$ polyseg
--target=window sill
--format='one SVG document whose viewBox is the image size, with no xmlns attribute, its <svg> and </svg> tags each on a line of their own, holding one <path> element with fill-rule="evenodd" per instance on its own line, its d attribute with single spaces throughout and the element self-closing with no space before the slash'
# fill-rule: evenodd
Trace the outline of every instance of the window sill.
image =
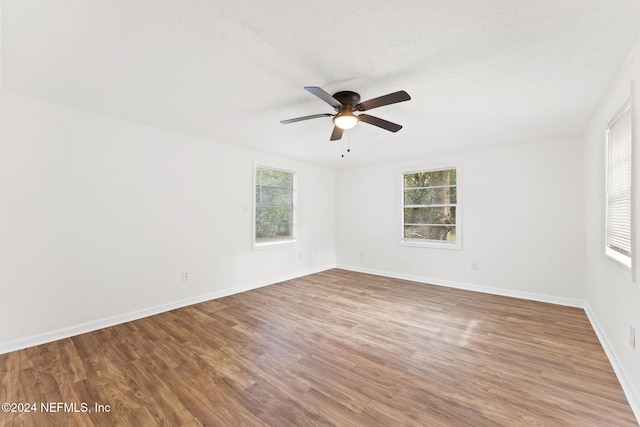
<svg viewBox="0 0 640 427">
<path fill-rule="evenodd" d="M 618 253 L 605 247 L 605 254 L 609 260 L 628 271 L 631 271 L 631 258 Z"/>
<path fill-rule="evenodd" d="M 279 247 L 291 246 L 297 244 L 297 239 L 287 239 L 285 240 L 279 240 L 263 242 L 258 243 L 254 241 L 253 244 L 253 250 L 259 250 L 272 248 Z"/>
<path fill-rule="evenodd" d="M 403 246 L 416 247 L 433 248 L 442 249 L 457 250 L 461 250 L 462 246 L 460 242 L 453 242 L 430 240 L 408 239 L 401 239 L 398 241 L 398 245 Z"/>
</svg>

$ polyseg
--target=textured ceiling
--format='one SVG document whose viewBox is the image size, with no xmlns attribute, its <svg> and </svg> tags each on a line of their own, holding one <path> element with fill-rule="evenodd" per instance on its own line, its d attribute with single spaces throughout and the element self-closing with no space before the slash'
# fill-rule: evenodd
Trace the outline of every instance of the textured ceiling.
<svg viewBox="0 0 640 427">
<path fill-rule="evenodd" d="M 640 0 L 491 0 L 487 1 L 371 0 L 360 2 L 325 0 L 321 2 L 236 0 L 2 0 L 2 74 L 5 91 L 194 135 L 335 167 L 340 167 L 486 146 L 580 135 L 640 35 Z M 341 90 L 356 90 L 364 100 L 403 89 L 413 97 L 411 101 L 371 110 L 370 114 L 405 125 L 396 135 L 363 123 L 346 132 L 342 142 L 328 142 L 333 125 L 330 117 L 281 126 L 281 119 L 334 111 L 302 88 L 317 85 L 332 93 Z M 352 153 L 339 157 L 349 143 Z"/>
</svg>

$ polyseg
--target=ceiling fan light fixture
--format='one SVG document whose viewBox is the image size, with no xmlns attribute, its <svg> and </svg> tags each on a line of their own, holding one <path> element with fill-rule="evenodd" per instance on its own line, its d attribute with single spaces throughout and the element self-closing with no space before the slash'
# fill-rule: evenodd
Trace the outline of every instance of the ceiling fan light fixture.
<svg viewBox="0 0 640 427">
<path fill-rule="evenodd" d="M 335 125 L 340 128 L 344 130 L 350 129 L 354 127 L 358 122 L 358 118 L 350 112 L 344 112 L 336 115 L 333 119 Z"/>
</svg>

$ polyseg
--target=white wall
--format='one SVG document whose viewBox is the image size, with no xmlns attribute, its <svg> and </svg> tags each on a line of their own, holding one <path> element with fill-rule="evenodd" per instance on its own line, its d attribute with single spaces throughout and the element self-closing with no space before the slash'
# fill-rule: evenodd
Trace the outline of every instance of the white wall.
<svg viewBox="0 0 640 427">
<path fill-rule="evenodd" d="M 2 48 L 3 50 L 2 37 L 2 3 L 0 0 L 0 95 L 3 91 L 3 64 L 2 66 L 3 61 Z"/>
<path fill-rule="evenodd" d="M 604 256 L 605 180 L 605 131 L 609 122 L 630 97 L 631 81 L 635 80 L 636 85 L 640 85 L 640 42 L 632 52 L 618 79 L 613 85 L 608 95 L 599 107 L 584 134 L 586 199 L 585 203 L 586 217 L 586 287 L 588 304 L 592 316 L 601 330 L 612 361 L 625 388 L 638 417 L 640 417 L 640 282 L 632 282 L 630 273 Z M 635 103 L 635 130 L 634 151 L 636 172 L 640 166 L 640 104 L 640 99 L 636 92 Z M 635 224 L 640 226 L 640 174 L 636 173 L 635 181 L 636 188 L 635 201 Z M 636 350 L 632 349 L 629 343 L 629 329 L 632 325 L 636 327 Z M 634 249 L 637 253 L 639 247 L 637 241 Z M 640 262 L 640 257 L 636 256 L 636 260 Z"/>
<path fill-rule="evenodd" d="M 334 266 L 334 170 L 324 168 L 136 124 L 7 95 L 0 95 L 0 316 L 0 353 L 63 335 L 75 333 L 186 303 L 324 269 Z M 298 171 L 299 192 L 299 243 L 293 246 L 251 251 L 252 176 L 254 159 Z M 181 281 L 181 271 L 189 270 L 190 281 Z"/>
<path fill-rule="evenodd" d="M 338 171 L 336 178 L 336 260 L 339 265 L 358 270 L 371 271 L 435 283 L 578 305 L 584 300 L 584 230 L 583 159 L 580 139 L 568 139 L 514 145 L 438 156 L 399 163 L 372 166 Z M 462 206 L 462 250 L 433 249 L 400 246 L 396 243 L 399 232 L 399 168 L 431 166 L 455 163 L 459 168 L 459 189 Z M 478 262 L 478 271 L 471 271 L 472 262 Z"/>
</svg>

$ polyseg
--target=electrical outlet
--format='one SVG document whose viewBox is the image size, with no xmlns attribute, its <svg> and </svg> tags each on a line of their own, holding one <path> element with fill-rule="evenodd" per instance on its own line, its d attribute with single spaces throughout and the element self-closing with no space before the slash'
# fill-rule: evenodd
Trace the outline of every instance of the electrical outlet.
<svg viewBox="0 0 640 427">
<path fill-rule="evenodd" d="M 629 331 L 629 339 L 630 345 L 632 349 L 635 349 L 635 328 L 632 326 L 630 326 Z"/>
<path fill-rule="evenodd" d="M 360 257 L 363 258 L 364 256 L 364 250 L 361 250 L 360 253 Z"/>
<path fill-rule="evenodd" d="M 476 261 L 472 262 L 471 267 L 472 271 L 477 271 L 478 269 L 478 263 L 479 262 Z"/>
<path fill-rule="evenodd" d="M 187 271 L 183 271 L 182 274 L 182 281 L 188 281 L 189 279 L 189 272 Z"/>
</svg>

